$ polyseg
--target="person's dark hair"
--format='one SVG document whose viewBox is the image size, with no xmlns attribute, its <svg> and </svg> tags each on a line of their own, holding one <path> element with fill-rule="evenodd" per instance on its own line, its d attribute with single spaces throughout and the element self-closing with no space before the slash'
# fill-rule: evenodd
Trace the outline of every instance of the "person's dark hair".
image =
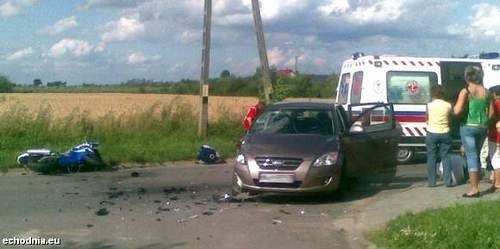
<svg viewBox="0 0 500 249">
<path fill-rule="evenodd" d="M 489 92 L 490 92 L 496 95 L 496 96 L 500 96 L 500 85 L 495 85 L 497 86 L 494 86 L 490 88 L 489 87 Z"/>
<path fill-rule="evenodd" d="M 431 88 L 431 94 L 433 98 L 438 99 L 443 99 L 445 98 L 445 94 L 443 89 L 442 86 L 438 85 L 436 85 Z"/>
<path fill-rule="evenodd" d="M 480 66 L 472 65 L 471 66 L 467 66 L 465 69 L 464 74 L 465 81 L 468 82 L 476 84 L 481 84 L 482 86 L 483 80 L 483 71 L 481 67 Z"/>
</svg>

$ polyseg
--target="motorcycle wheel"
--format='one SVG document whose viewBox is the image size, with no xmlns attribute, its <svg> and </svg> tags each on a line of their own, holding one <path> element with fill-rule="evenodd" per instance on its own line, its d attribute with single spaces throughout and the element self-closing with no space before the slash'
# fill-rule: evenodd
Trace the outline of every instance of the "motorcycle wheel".
<svg viewBox="0 0 500 249">
<path fill-rule="evenodd" d="M 49 156 L 46 156 L 42 157 L 38 160 L 35 162 L 28 163 L 27 168 L 28 168 L 33 171 L 38 172 L 45 174 L 48 174 L 55 173 L 59 170 L 58 157 L 59 156 L 53 155 Z"/>
<path fill-rule="evenodd" d="M 91 168 L 93 168 L 94 171 L 100 170 L 104 165 L 104 163 L 101 158 L 98 152 L 94 153 L 96 154 L 91 154 L 85 157 L 84 159 L 85 165 Z"/>
</svg>

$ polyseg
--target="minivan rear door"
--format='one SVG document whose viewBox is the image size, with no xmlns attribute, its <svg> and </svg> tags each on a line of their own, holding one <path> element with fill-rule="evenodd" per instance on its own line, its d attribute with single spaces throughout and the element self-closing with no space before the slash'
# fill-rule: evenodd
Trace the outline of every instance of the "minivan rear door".
<svg viewBox="0 0 500 249">
<path fill-rule="evenodd" d="M 392 104 L 369 103 L 365 104 L 360 104 L 350 105 L 348 109 L 352 118 L 349 124 L 349 133 L 344 138 L 343 142 L 345 150 L 346 158 L 349 169 L 353 173 L 359 175 L 375 170 L 383 170 L 396 167 L 397 163 L 397 148 L 400 135 L 400 130 L 396 125 L 393 106 Z"/>
</svg>

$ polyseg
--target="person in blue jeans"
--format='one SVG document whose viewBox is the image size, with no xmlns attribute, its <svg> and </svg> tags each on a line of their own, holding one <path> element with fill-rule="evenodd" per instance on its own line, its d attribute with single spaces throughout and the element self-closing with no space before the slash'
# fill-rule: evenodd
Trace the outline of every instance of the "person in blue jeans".
<svg viewBox="0 0 500 249">
<path fill-rule="evenodd" d="M 468 66 L 465 70 L 464 76 L 467 83 L 466 87 L 460 91 L 457 101 L 453 109 L 454 114 L 458 115 L 463 113 L 464 120 L 460 128 L 460 134 L 465 153 L 471 188 L 469 192 L 463 194 L 463 197 L 480 197 L 479 187 L 480 175 L 480 153 L 481 147 L 486 137 L 488 121 L 489 117 L 492 116 L 493 104 L 486 89 L 482 86 L 483 76 L 483 72 L 481 66 Z"/>
<path fill-rule="evenodd" d="M 450 119 L 452 107 L 450 103 L 444 100 L 444 92 L 441 86 L 437 85 L 431 89 L 432 97 L 432 101 L 427 104 L 427 134 L 425 140 L 427 151 L 427 163 L 428 185 L 430 187 L 436 186 L 436 172 L 437 156 L 441 159 L 443 166 L 443 178 L 445 186 L 449 187 L 452 186 L 451 171 L 449 156 L 452 140 L 450 134 Z"/>
</svg>

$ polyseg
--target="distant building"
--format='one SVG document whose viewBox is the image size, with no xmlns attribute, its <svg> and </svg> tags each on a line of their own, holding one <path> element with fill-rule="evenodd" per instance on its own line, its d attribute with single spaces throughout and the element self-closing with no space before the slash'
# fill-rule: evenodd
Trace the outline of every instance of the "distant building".
<svg viewBox="0 0 500 249">
<path fill-rule="evenodd" d="M 296 76 L 296 72 L 294 70 L 287 68 L 283 69 L 281 69 L 277 71 L 278 76 L 285 77 L 294 77 Z"/>
</svg>

